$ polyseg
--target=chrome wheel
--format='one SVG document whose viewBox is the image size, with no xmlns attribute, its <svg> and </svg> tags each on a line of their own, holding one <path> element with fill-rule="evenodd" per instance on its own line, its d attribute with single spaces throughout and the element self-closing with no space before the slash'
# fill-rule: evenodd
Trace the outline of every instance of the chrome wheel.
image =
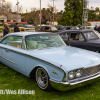
<svg viewBox="0 0 100 100">
<path fill-rule="evenodd" d="M 46 89 L 48 86 L 48 80 L 49 82 L 48 77 L 48 75 L 46 71 L 42 68 L 38 68 L 36 71 L 36 81 L 38 85 L 41 89 Z"/>
</svg>

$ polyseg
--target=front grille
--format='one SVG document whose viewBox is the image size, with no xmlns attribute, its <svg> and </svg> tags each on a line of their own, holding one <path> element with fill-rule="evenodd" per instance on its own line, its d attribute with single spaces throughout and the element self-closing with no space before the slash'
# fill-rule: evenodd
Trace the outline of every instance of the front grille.
<svg viewBox="0 0 100 100">
<path fill-rule="evenodd" d="M 91 67 L 84 69 L 82 69 L 82 76 L 80 77 L 84 77 L 93 75 L 99 72 L 100 72 L 100 65 L 92 67 Z"/>
<path fill-rule="evenodd" d="M 83 78 L 94 75 L 100 72 L 100 65 L 97 66 L 86 68 L 81 69 L 82 73 L 81 77 L 80 78 Z M 75 79 L 68 79 L 71 80 L 79 79 L 79 78 L 78 79 L 75 75 L 74 78 Z M 78 72 L 76 71 L 78 70 L 74 70 L 74 73 Z"/>
</svg>

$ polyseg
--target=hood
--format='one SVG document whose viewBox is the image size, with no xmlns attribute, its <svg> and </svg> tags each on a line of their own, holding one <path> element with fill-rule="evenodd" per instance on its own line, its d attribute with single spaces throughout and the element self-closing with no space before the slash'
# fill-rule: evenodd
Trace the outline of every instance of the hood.
<svg viewBox="0 0 100 100">
<path fill-rule="evenodd" d="M 83 68 L 83 67 L 85 68 L 95 66 L 99 64 L 100 64 L 100 54 L 95 52 L 93 52 L 86 50 L 82 49 L 69 46 L 65 46 L 67 47 L 60 47 L 50 48 L 38 50 L 28 50 L 29 55 L 33 56 L 46 61 L 51 63 L 55 65 L 60 67 L 62 64 L 62 68 L 66 71 L 68 71 L 79 68 Z"/>
</svg>

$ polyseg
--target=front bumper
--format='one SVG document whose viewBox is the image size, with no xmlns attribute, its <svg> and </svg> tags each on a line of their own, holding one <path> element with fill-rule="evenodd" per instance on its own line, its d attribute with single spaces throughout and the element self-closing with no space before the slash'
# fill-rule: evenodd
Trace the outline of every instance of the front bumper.
<svg viewBox="0 0 100 100">
<path fill-rule="evenodd" d="M 69 90 L 83 86 L 84 86 L 91 83 L 100 79 L 100 73 L 98 74 L 97 74 L 89 78 L 82 80 L 80 80 L 76 82 L 58 82 L 51 80 L 50 81 L 51 86 L 56 89 L 61 91 L 65 91 Z"/>
</svg>

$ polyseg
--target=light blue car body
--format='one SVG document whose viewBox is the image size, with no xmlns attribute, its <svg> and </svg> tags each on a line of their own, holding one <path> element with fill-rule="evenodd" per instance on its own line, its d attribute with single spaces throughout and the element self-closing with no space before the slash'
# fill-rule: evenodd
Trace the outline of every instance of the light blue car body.
<svg viewBox="0 0 100 100">
<path fill-rule="evenodd" d="M 95 52 L 90 52 L 92 51 L 85 50 L 78 48 L 69 46 L 59 47 L 54 47 L 42 49 L 31 50 L 27 50 L 19 48 L 14 47 L 0 43 L 0 62 L 23 74 L 28 77 L 35 73 L 31 73 L 34 72 L 35 68 L 40 67 L 44 68 L 47 72 L 49 76 L 51 81 L 58 83 L 62 83 L 63 78 L 66 77 L 66 81 L 68 85 L 68 72 L 75 69 L 86 68 L 88 68 L 94 66 L 100 65 L 100 54 Z M 1 41 L 6 37 L 9 36 L 14 35 L 18 36 L 22 36 L 24 37 L 31 34 L 41 34 L 39 33 L 33 33 L 29 32 L 25 33 L 26 32 L 22 33 L 21 32 L 19 33 L 12 33 L 5 36 Z M 60 90 L 59 88 L 58 90 Z M 42 32 L 41 33 L 42 35 Z M 65 75 L 67 76 L 64 76 Z"/>
</svg>

